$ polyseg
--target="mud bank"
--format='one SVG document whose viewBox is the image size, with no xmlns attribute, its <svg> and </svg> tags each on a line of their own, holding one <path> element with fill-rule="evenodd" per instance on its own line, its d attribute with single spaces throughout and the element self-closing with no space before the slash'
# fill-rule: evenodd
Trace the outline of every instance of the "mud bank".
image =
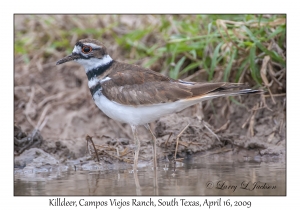
<svg viewBox="0 0 300 210">
<path fill-rule="evenodd" d="M 228 108 L 228 113 L 224 111 L 224 105 L 219 107 L 220 101 L 215 100 L 213 104 L 215 112 L 224 113 L 224 117 L 215 117 L 210 111 L 209 104 L 196 105 L 181 112 L 164 117 L 151 125 L 157 138 L 158 161 L 166 163 L 174 161 L 175 149 L 177 154 L 176 160 L 180 162 L 189 161 L 203 161 L 207 158 L 218 160 L 238 161 L 271 162 L 276 161 L 285 162 L 286 129 L 285 118 L 285 97 L 278 98 L 276 105 L 267 100 L 268 108 L 260 104 L 257 96 L 250 96 L 243 99 L 244 105 L 231 104 Z M 107 132 L 96 136 L 90 135 L 95 147 L 86 138 L 66 140 L 58 140 L 42 137 L 39 131 L 34 131 L 29 134 L 24 133 L 19 126 L 15 126 L 15 171 L 21 173 L 25 171 L 45 171 L 60 168 L 76 170 L 108 170 L 124 168 L 130 168 L 133 161 L 134 147 L 133 141 L 130 137 L 130 130 L 121 138 L 114 137 L 113 133 Z M 138 131 L 141 142 L 139 162 L 140 167 L 152 165 L 152 156 L 151 135 L 141 126 Z M 224 102 L 229 99 L 219 99 Z M 95 148 L 98 155 L 96 157 Z M 176 145 L 178 141 L 177 151 Z"/>
</svg>

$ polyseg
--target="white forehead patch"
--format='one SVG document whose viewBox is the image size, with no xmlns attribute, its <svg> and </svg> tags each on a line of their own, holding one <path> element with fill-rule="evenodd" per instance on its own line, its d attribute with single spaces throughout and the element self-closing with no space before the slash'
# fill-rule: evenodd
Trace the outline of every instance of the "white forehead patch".
<svg viewBox="0 0 300 210">
<path fill-rule="evenodd" d="M 87 58 L 89 56 L 82 53 L 81 52 L 81 47 L 79 46 L 75 46 L 72 52 L 77 54 L 81 54 L 83 56 Z"/>
<path fill-rule="evenodd" d="M 102 47 L 93 43 L 82 43 L 85 45 L 92 47 L 94 49 L 98 49 Z"/>
<path fill-rule="evenodd" d="M 81 47 L 79 46 L 75 46 L 72 52 L 75 53 L 79 54 L 81 51 Z"/>
</svg>

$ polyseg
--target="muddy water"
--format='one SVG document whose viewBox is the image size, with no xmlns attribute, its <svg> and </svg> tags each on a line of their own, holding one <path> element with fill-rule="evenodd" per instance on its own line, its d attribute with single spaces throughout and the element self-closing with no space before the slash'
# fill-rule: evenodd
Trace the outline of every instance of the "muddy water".
<svg viewBox="0 0 300 210">
<path fill-rule="evenodd" d="M 129 169 L 101 171 L 81 170 L 76 171 L 72 169 L 62 170 L 47 172 L 40 171 L 35 173 L 26 172 L 25 174 L 15 173 L 14 190 L 14 195 L 235 195 L 286 195 L 286 175 L 285 164 L 281 162 L 260 163 L 242 162 L 227 162 L 205 161 L 205 163 L 185 162 L 187 163 L 178 163 L 174 172 L 174 164 L 160 163 L 155 173 L 150 166 L 140 168 L 136 174 Z"/>
</svg>

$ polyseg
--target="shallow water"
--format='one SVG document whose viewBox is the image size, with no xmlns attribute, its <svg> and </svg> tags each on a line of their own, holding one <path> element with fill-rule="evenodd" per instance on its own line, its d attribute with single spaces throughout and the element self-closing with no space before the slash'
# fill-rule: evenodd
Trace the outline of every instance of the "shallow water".
<svg viewBox="0 0 300 210">
<path fill-rule="evenodd" d="M 250 162 L 239 162 L 205 161 L 205 163 L 198 163 L 190 162 L 177 164 L 174 172 L 173 164 L 160 163 L 158 168 L 155 173 L 150 166 L 139 169 L 137 173 L 133 173 L 131 169 L 99 171 L 76 170 L 58 170 L 51 172 L 40 172 L 21 174 L 15 172 L 14 191 L 14 195 L 235 195 L 286 195 L 286 175 L 285 164 L 281 162 L 260 163 Z"/>
</svg>

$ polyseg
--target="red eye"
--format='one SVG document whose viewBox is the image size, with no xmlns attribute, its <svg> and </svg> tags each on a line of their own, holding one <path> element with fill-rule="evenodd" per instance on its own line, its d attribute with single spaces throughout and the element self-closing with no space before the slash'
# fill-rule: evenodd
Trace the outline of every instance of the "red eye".
<svg viewBox="0 0 300 210">
<path fill-rule="evenodd" d="M 88 46 L 83 46 L 82 48 L 82 52 L 86 54 L 92 51 L 92 47 Z"/>
</svg>

